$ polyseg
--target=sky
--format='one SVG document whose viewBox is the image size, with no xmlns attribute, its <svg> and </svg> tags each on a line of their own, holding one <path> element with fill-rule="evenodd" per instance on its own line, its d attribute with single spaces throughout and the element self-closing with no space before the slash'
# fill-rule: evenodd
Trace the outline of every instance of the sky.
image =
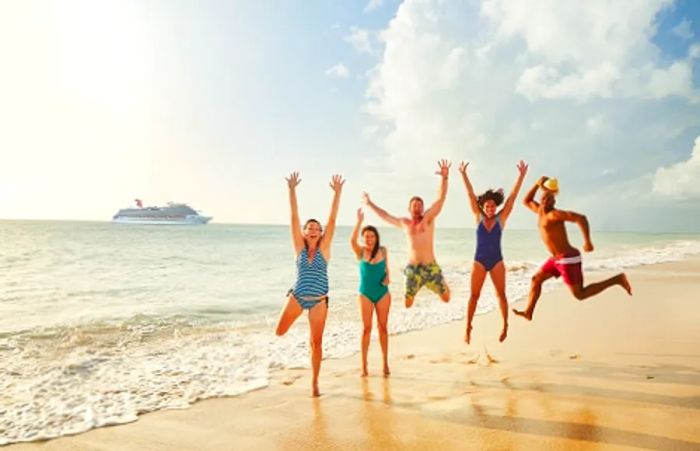
<svg viewBox="0 0 700 451">
<path fill-rule="evenodd" d="M 63 1 L 7 0 L 0 5 L 0 219 L 110 220 L 114 212 L 140 198 L 149 206 L 184 201 L 222 223 L 285 224 L 290 219 L 285 175 L 298 170 L 303 181 L 298 189 L 301 217 L 327 218 L 331 201 L 330 177 L 337 172 L 346 178 L 338 222 L 352 225 L 363 191 L 392 214 L 403 215 L 410 197 L 418 194 L 431 204 L 438 192 L 437 161 L 443 157 L 453 162 L 447 201 L 438 222 L 438 227 L 474 227 L 457 166 L 467 160 L 476 191 L 502 187 L 509 192 L 517 176 L 516 164 L 521 158 L 531 165 L 520 198 L 541 174 L 560 179 L 559 207 L 586 214 L 594 228 L 613 231 L 700 232 L 700 2 L 689 0 L 589 0 L 585 2 L 499 0 L 233 1 Z M 510 222 L 512 228 L 534 229 L 534 215 L 518 206 Z"/>
</svg>

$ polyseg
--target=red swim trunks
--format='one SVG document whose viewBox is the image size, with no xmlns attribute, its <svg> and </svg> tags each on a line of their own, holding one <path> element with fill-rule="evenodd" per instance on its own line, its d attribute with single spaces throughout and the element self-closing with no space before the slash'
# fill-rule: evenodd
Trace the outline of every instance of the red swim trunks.
<svg viewBox="0 0 700 451">
<path fill-rule="evenodd" d="M 569 255 L 559 255 L 549 258 L 540 269 L 540 271 L 558 277 L 563 276 L 563 281 L 568 285 L 583 284 L 582 263 L 580 252 L 575 254 Z"/>
</svg>

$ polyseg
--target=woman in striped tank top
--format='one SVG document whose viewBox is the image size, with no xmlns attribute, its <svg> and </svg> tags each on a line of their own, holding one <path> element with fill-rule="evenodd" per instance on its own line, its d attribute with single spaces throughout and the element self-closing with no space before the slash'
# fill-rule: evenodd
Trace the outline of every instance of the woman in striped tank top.
<svg viewBox="0 0 700 451">
<path fill-rule="evenodd" d="M 278 336 L 284 335 L 304 310 L 309 310 L 310 339 L 312 374 L 312 396 L 319 396 L 318 379 L 322 357 L 322 339 L 328 308 L 328 285 L 327 268 L 339 205 L 342 187 L 345 182 L 340 175 L 333 175 L 330 185 L 334 192 L 331 210 L 324 234 L 320 223 L 314 219 L 308 219 L 302 229 L 299 218 L 296 194 L 296 188 L 301 181 L 298 172 L 294 172 L 287 179 L 291 212 L 291 233 L 296 262 L 296 281 L 293 288 L 289 290 L 287 301 L 278 321 L 276 332 Z"/>
</svg>

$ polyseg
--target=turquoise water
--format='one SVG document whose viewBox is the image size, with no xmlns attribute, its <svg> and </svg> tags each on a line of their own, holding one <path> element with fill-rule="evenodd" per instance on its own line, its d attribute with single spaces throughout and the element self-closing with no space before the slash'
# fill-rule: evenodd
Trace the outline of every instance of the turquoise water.
<svg viewBox="0 0 700 451">
<path fill-rule="evenodd" d="M 0 221 L 0 392 L 0 444 L 75 433 L 101 425 L 133 421 L 138 413 L 164 408 L 185 407 L 197 399 L 240 393 L 267 385 L 270 372 L 283 367 L 307 367 L 307 326 L 301 319 L 284 338 L 274 337 L 274 325 L 295 272 L 288 226 L 221 225 L 195 226 L 141 226 L 83 222 Z M 405 239 L 399 230 L 379 228 L 383 243 L 388 247 L 394 299 L 388 327 L 393 334 L 463 318 L 474 247 L 474 229 L 439 229 L 436 236 L 436 254 L 453 292 L 453 301 L 445 306 L 430 292 L 422 292 L 411 310 L 404 309 L 401 300 Z M 326 357 L 342 357 L 357 352 L 361 328 L 356 302 L 358 271 L 348 244 L 350 227 L 338 227 L 329 268 L 331 305 L 323 347 Z M 596 251 L 584 256 L 584 270 L 609 270 L 678 259 L 700 252 L 700 235 L 665 235 L 593 232 Z M 506 230 L 503 245 L 508 272 L 509 301 L 518 302 L 527 292 L 530 277 L 547 256 L 536 231 Z M 477 313 L 484 314 L 496 307 L 493 291 L 487 281 Z M 580 243 L 578 230 L 570 229 L 573 243 Z"/>
</svg>

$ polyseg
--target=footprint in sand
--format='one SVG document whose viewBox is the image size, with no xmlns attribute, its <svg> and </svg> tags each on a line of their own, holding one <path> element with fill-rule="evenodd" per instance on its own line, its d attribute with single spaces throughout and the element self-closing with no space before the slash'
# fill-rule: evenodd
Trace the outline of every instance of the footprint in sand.
<svg viewBox="0 0 700 451">
<path fill-rule="evenodd" d="M 410 360 L 415 358 L 415 355 L 413 354 L 410 354 L 403 356 L 403 359 L 406 360 Z"/>
<path fill-rule="evenodd" d="M 498 360 L 489 353 L 486 347 L 484 347 L 484 353 L 486 357 L 488 365 L 499 363 L 499 360 Z"/>
<path fill-rule="evenodd" d="M 442 356 L 444 357 L 433 359 L 432 358 L 429 362 L 433 364 L 446 363 L 450 363 L 452 362 L 451 358 L 447 356 Z"/>
<path fill-rule="evenodd" d="M 469 354 L 461 351 L 460 355 L 465 358 L 467 359 L 465 360 L 461 360 L 460 363 L 465 364 L 474 364 L 478 363 L 479 358 L 479 354 Z"/>
<path fill-rule="evenodd" d="M 569 357 L 569 359 L 574 360 L 582 358 L 580 354 L 570 354 Z"/>
<path fill-rule="evenodd" d="M 500 379 L 501 384 L 507 387 L 512 388 L 513 388 L 513 386 L 510 381 L 510 378 L 507 376 L 505 376 Z"/>
<path fill-rule="evenodd" d="M 286 386 L 290 386 L 294 384 L 297 380 L 301 378 L 301 376 L 299 375 L 297 376 L 291 376 L 286 379 L 282 381 L 282 384 Z"/>
</svg>

